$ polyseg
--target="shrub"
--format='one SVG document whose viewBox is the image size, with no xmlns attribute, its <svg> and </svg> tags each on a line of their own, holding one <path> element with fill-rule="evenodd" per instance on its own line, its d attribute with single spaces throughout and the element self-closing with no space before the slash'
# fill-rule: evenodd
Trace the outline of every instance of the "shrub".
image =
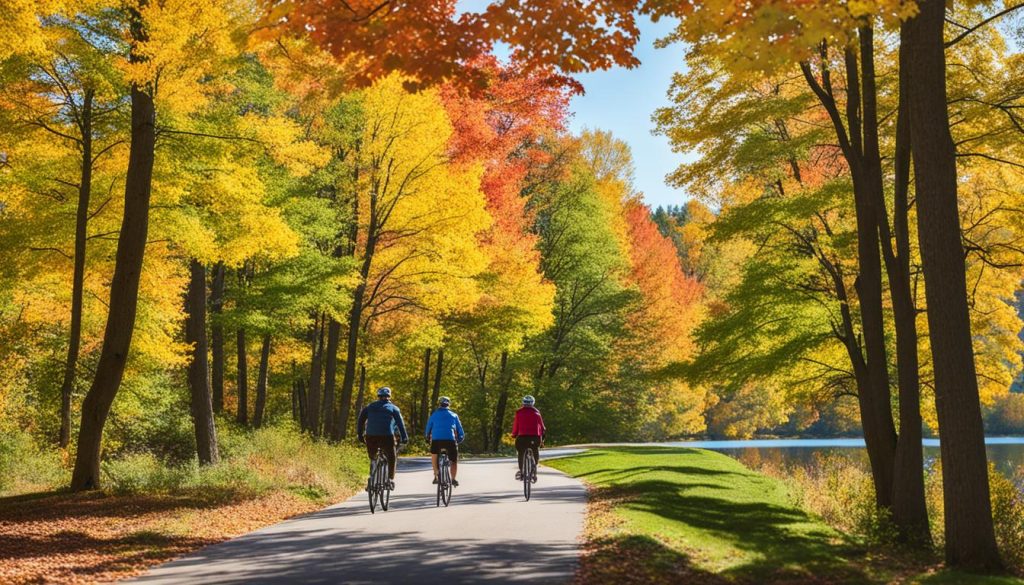
<svg viewBox="0 0 1024 585">
<path fill-rule="evenodd" d="M 55 449 L 41 447 L 28 433 L 13 430 L 0 433 L 0 495 L 12 495 L 34 491 L 55 489 L 60 486 L 65 479 L 65 469 L 60 452 Z"/>
<path fill-rule="evenodd" d="M 798 506 L 821 517 L 825 522 L 843 532 L 872 544 L 888 543 L 895 540 L 896 533 L 889 514 L 876 506 L 873 483 L 870 474 L 851 458 L 838 454 L 817 455 L 811 464 L 798 464 L 767 460 L 761 460 L 756 465 L 758 471 L 781 480 L 789 486 L 791 495 Z"/>
<path fill-rule="evenodd" d="M 168 466 L 160 461 L 152 453 L 137 453 L 106 461 L 101 464 L 102 484 L 106 491 L 120 495 L 139 494 L 143 493 L 152 494 L 174 493 L 181 488 L 189 469 Z"/>
<path fill-rule="evenodd" d="M 102 470 L 105 490 L 119 494 L 184 495 L 209 500 L 219 500 L 256 497 L 273 489 L 284 489 L 318 501 L 346 493 L 361 482 L 365 469 L 364 457 L 359 450 L 351 446 L 341 446 L 313 440 L 289 426 L 272 427 L 251 431 L 225 425 L 219 429 L 222 448 L 220 463 L 209 466 L 199 466 L 195 460 L 182 464 L 163 462 L 151 453 L 134 453 L 104 462 Z"/>
</svg>

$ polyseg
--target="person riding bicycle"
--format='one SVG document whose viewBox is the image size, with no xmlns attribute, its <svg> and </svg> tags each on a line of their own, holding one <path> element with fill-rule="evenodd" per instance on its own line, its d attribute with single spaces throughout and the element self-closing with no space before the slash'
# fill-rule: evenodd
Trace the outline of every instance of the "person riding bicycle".
<svg viewBox="0 0 1024 585">
<path fill-rule="evenodd" d="M 535 400 L 533 396 L 527 395 L 522 398 L 522 407 L 516 411 L 513 422 L 512 433 L 518 455 L 519 470 L 514 478 L 518 481 L 522 480 L 522 472 L 524 464 L 526 449 L 533 450 L 534 461 L 539 461 L 539 448 L 543 443 L 546 429 L 540 412 L 535 406 Z"/>
<path fill-rule="evenodd" d="M 397 441 L 399 437 L 402 444 L 408 443 L 408 437 L 402 416 L 399 408 L 391 402 L 392 390 L 388 387 L 380 387 L 377 392 L 378 400 L 369 404 L 359 413 L 356 430 L 359 441 L 365 443 L 371 462 L 380 448 L 388 462 L 389 476 L 389 489 L 394 489 L 394 483 L 397 455 Z"/>
<path fill-rule="evenodd" d="M 452 487 L 459 487 L 456 479 L 458 458 L 458 444 L 464 440 L 465 434 L 458 415 L 450 410 L 451 399 L 447 397 L 441 397 L 439 401 L 439 407 L 432 413 L 427 422 L 425 430 L 426 439 L 430 442 L 430 449 L 434 475 L 433 483 L 438 484 L 439 470 L 438 457 L 442 449 L 446 450 L 451 463 Z"/>
</svg>

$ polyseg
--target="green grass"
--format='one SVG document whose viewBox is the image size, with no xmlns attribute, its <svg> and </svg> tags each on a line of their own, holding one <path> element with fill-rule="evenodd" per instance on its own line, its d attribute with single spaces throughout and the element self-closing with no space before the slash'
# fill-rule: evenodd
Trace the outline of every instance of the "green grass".
<svg viewBox="0 0 1024 585">
<path fill-rule="evenodd" d="M 926 584 L 971 583 L 998 585 L 1024 583 L 1016 578 L 986 578 L 946 572 L 927 572 L 936 560 L 915 558 L 872 549 L 836 531 L 819 518 L 799 508 L 784 483 L 752 471 L 730 457 L 704 450 L 676 448 L 622 448 L 594 450 L 570 457 L 548 461 L 549 465 L 587 482 L 591 489 L 591 508 L 587 526 L 588 554 L 580 572 L 583 583 L 685 582 L 690 583 L 916 583 Z"/>
</svg>

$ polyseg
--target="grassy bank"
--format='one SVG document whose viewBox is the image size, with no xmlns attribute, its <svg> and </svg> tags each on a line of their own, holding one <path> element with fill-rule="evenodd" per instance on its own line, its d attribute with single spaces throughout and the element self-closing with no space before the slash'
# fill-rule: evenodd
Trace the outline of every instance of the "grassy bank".
<svg viewBox="0 0 1024 585">
<path fill-rule="evenodd" d="M 104 491 L 71 495 L 60 488 L 68 476 L 58 457 L 43 453 L 20 474 L 13 473 L 0 500 L 0 583 L 55 582 L 67 583 L 108 581 L 140 573 L 150 566 L 200 548 L 345 498 L 356 490 L 365 471 L 364 453 L 354 447 L 315 442 L 288 427 L 222 433 L 222 463 L 201 469 L 193 462 L 170 465 L 145 452 L 128 455 L 103 463 Z"/>
<path fill-rule="evenodd" d="M 586 531 L 586 549 L 579 576 L 581 584 L 676 582 L 700 584 L 763 583 L 974 583 L 996 585 L 1024 583 L 1016 578 L 986 578 L 938 571 L 937 559 L 916 557 L 870 546 L 835 530 L 817 516 L 802 509 L 783 482 L 752 471 L 730 457 L 704 450 L 679 448 L 626 448 L 596 450 L 546 463 L 587 482 L 592 492 Z"/>
</svg>

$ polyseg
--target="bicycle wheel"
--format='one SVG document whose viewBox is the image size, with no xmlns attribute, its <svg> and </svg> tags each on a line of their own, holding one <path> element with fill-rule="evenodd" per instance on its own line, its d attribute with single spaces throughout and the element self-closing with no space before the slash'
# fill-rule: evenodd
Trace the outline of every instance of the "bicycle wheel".
<svg viewBox="0 0 1024 585">
<path fill-rule="evenodd" d="M 523 487 L 525 500 L 529 502 L 531 495 L 532 481 L 532 477 L 534 473 L 535 465 L 532 451 L 528 451 L 525 458 L 523 473 Z"/>
<path fill-rule="evenodd" d="M 377 488 L 377 501 L 383 511 L 387 511 L 389 502 L 390 491 L 389 486 L 389 466 L 386 458 L 382 455 L 378 465 L 376 484 Z"/>
<path fill-rule="evenodd" d="M 442 499 L 442 494 L 444 490 L 444 470 L 447 464 L 447 458 L 446 453 L 442 452 L 439 456 L 438 461 L 438 465 L 439 471 L 437 481 L 436 507 L 440 507 Z M 444 503 L 447 507 L 447 502 Z"/>
<path fill-rule="evenodd" d="M 371 470 L 368 481 L 368 489 L 367 489 L 371 514 L 375 513 L 376 499 L 376 494 L 377 464 L 375 459 L 371 464 Z"/>
<path fill-rule="evenodd" d="M 446 457 L 444 466 L 442 469 L 443 481 L 441 484 L 443 488 L 441 495 L 442 501 L 446 507 L 450 504 L 453 486 L 450 474 L 450 464 Z"/>
</svg>

